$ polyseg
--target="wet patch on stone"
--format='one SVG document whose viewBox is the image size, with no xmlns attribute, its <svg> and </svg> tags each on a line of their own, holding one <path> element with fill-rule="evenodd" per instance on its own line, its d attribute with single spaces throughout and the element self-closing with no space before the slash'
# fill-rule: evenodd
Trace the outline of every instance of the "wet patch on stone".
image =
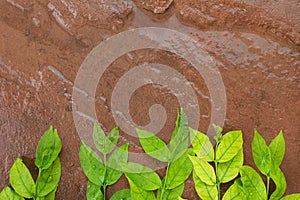
<svg viewBox="0 0 300 200">
<path fill-rule="evenodd" d="M 144 9 L 151 11 L 156 14 L 161 14 L 166 12 L 166 11 L 170 6 L 173 2 L 175 0 L 135 0 L 135 2 L 138 6 L 143 8 Z"/>
</svg>

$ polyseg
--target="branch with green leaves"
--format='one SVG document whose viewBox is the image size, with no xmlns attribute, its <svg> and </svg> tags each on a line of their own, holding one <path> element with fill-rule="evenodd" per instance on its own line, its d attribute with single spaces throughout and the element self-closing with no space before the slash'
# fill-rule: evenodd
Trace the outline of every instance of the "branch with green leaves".
<svg viewBox="0 0 300 200">
<path fill-rule="evenodd" d="M 60 160 L 58 156 L 62 148 L 62 144 L 56 129 L 53 130 L 52 126 L 45 133 L 41 138 L 38 145 L 36 153 L 35 165 L 39 168 L 39 173 L 36 182 L 34 180 L 31 175 L 29 170 L 23 162 L 21 158 L 18 158 L 13 165 L 10 170 L 10 183 L 11 187 L 7 186 L 0 194 L 0 200 L 21 200 L 25 198 L 32 198 L 35 200 L 54 200 L 56 191 L 60 180 L 61 174 L 61 165 Z"/>
<path fill-rule="evenodd" d="M 190 153 L 192 156 L 193 154 L 192 150 L 188 149 L 189 135 L 188 121 L 186 115 L 181 108 L 176 121 L 176 126 L 168 145 L 158 137 L 152 133 L 142 130 L 137 129 L 139 140 L 146 154 L 162 162 L 166 163 L 167 167 L 165 177 L 161 180 L 157 173 L 156 173 L 151 169 L 145 166 L 135 163 L 128 163 L 122 167 L 130 186 L 130 193 L 133 200 L 147 199 L 152 200 L 171 200 L 176 199 L 181 196 L 184 190 L 184 183 L 188 178 L 192 170 L 192 164 L 188 157 Z M 157 195 L 154 194 L 153 190 L 157 190 Z"/>
<path fill-rule="evenodd" d="M 255 164 L 260 172 L 265 175 L 267 180 L 267 184 L 265 185 L 261 177 L 252 167 L 248 166 L 242 166 L 240 169 L 240 174 L 241 178 L 237 179 L 234 183 L 227 191 L 224 196 L 223 200 L 236 199 L 246 199 L 251 195 L 251 199 L 266 200 L 279 200 L 284 194 L 286 190 L 286 182 L 285 177 L 283 173 L 280 168 L 285 152 L 285 142 L 282 131 L 272 140 L 269 146 L 267 146 L 266 142 L 256 129 L 254 132 L 254 137 L 252 143 L 252 153 Z M 300 194 L 291 194 L 281 199 L 284 200 L 295 200 L 300 199 Z M 276 186 L 276 190 L 270 195 L 270 179 L 272 179 Z"/>
<path fill-rule="evenodd" d="M 231 131 L 222 136 L 222 128 L 214 126 L 217 133 L 214 138 L 216 142 L 215 149 L 210 141 L 209 137 L 205 134 L 190 128 L 190 130 L 192 145 L 195 156 L 188 156 L 192 162 L 194 167 L 193 174 L 193 179 L 195 184 L 195 188 L 198 195 L 204 200 L 221 200 L 220 189 L 221 183 L 226 183 L 234 179 L 239 173 L 239 169 L 243 164 L 244 159 L 242 145 L 243 145 L 242 132 L 240 131 Z"/>
<path fill-rule="evenodd" d="M 262 174 L 266 175 L 267 181 L 267 188 L 257 172 L 251 167 L 243 164 L 244 160 L 242 131 L 238 130 L 222 134 L 222 128 L 215 126 L 216 134 L 214 139 L 216 141 L 215 148 L 206 134 L 188 127 L 188 119 L 181 108 L 176 121 L 176 126 L 169 143 L 167 144 L 154 134 L 137 128 L 137 132 L 140 143 L 146 154 L 157 160 L 167 164 L 165 176 L 161 179 L 159 175 L 149 167 L 136 163 L 128 162 L 128 144 L 121 146 L 111 153 L 115 147 L 119 138 L 118 126 L 114 129 L 106 136 L 100 127 L 95 122 L 94 133 L 94 139 L 95 145 L 103 156 L 103 160 L 89 147 L 83 141 L 80 150 L 80 161 L 84 172 L 89 180 L 87 191 L 87 199 L 106 200 L 106 187 L 115 183 L 124 173 L 130 185 L 130 189 L 119 190 L 109 200 L 117 200 L 121 199 L 128 200 L 182 200 L 181 196 L 184 190 L 184 185 L 193 170 L 193 178 L 196 191 L 200 198 L 204 200 L 229 200 L 233 199 L 238 200 L 249 199 L 268 200 L 279 200 L 285 192 L 286 188 L 286 183 L 284 175 L 280 168 L 280 165 L 283 159 L 285 150 L 285 144 L 282 132 L 267 146 L 265 141 L 261 135 L 256 131 L 252 143 L 252 152 L 255 163 Z M 225 193 L 221 198 L 221 185 L 229 182 L 235 179 L 235 181 Z M 276 190 L 270 195 L 269 188 L 270 179 L 272 179 L 276 186 Z M 300 194 L 294 194 L 284 197 L 282 200 L 300 199 Z M 189 148 L 189 135 L 192 146 L 192 148 Z M 111 154 L 107 162 L 107 154 Z M 240 174 L 239 178 L 236 177 Z"/>
<path fill-rule="evenodd" d="M 107 187 L 117 182 L 121 177 L 123 173 L 121 167 L 122 164 L 127 163 L 128 157 L 128 148 L 129 144 L 125 144 L 115 149 L 119 138 L 119 128 L 117 127 L 111 130 L 107 137 L 106 135 L 99 125 L 95 121 L 94 126 L 93 137 L 95 146 L 103 157 L 103 159 L 90 147 L 82 141 L 79 154 L 80 160 L 81 165 L 83 170 L 89 181 L 88 180 L 87 190 L 86 194 L 87 200 L 101 200 L 106 199 L 106 195 Z M 114 195 L 110 200 L 117 200 L 120 195 L 124 196 L 129 194 L 128 190 L 121 190 Z"/>
</svg>

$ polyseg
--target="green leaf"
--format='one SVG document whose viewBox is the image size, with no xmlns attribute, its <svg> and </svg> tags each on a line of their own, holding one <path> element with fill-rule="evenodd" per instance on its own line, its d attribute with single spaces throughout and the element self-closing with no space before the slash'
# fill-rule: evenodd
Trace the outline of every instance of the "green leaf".
<svg viewBox="0 0 300 200">
<path fill-rule="evenodd" d="M 197 156 L 199 158 L 209 162 L 214 160 L 214 151 L 212 143 L 210 141 L 209 137 L 203 133 L 198 131 L 191 128 L 189 129 L 190 133 L 191 141 L 193 148 L 193 149 Z"/>
<path fill-rule="evenodd" d="M 106 136 L 104 132 L 100 126 L 99 126 L 97 122 L 94 122 L 93 137 L 94 143 L 98 150 L 103 154 L 105 154 L 105 142 Z"/>
<path fill-rule="evenodd" d="M 168 189 L 172 189 L 178 187 L 178 186 L 183 184 L 188 178 L 193 169 L 193 165 L 188 156 L 188 152 L 189 152 L 193 151 L 190 149 L 185 153 L 181 156 L 181 157 L 170 164 L 168 171 L 168 176 L 166 184 L 166 188 Z"/>
<path fill-rule="evenodd" d="M 270 150 L 266 144 L 266 143 L 263 137 L 259 134 L 257 130 L 255 130 L 254 133 L 254 137 L 252 143 L 252 151 L 253 159 L 257 167 L 264 175 L 268 175 L 271 165 L 271 155 Z"/>
<path fill-rule="evenodd" d="M 214 185 L 208 185 L 201 181 L 201 179 L 197 176 L 195 172 L 193 174 L 193 178 L 195 186 L 196 191 L 199 196 L 202 200 L 214 200 L 218 199 L 218 191 L 216 186 Z"/>
<path fill-rule="evenodd" d="M 115 150 L 114 151 L 110 156 L 107 163 L 106 179 L 105 181 L 106 185 L 111 185 L 118 181 L 122 175 L 123 174 L 122 169 L 120 166 L 120 164 L 124 163 L 125 164 L 127 162 L 128 158 L 128 148 L 129 144 L 125 144 Z"/>
<path fill-rule="evenodd" d="M 270 152 L 271 150 L 272 164 L 273 164 L 277 167 L 279 167 L 282 162 L 285 152 L 285 142 L 282 131 L 280 131 L 280 132 L 272 141 L 269 146 Z"/>
<path fill-rule="evenodd" d="M 37 199 L 35 200 L 55 200 L 56 189 L 56 187 L 53 191 L 46 196 L 42 197 L 37 197 Z"/>
<path fill-rule="evenodd" d="M 239 153 L 229 161 L 224 163 L 220 163 L 218 164 L 217 173 L 218 178 L 221 183 L 225 183 L 230 181 L 234 179 L 238 174 L 239 173 L 239 169 L 243 164 L 244 158 L 243 153 L 243 149 L 240 149 Z"/>
<path fill-rule="evenodd" d="M 187 150 L 188 146 L 188 140 L 189 130 L 187 117 L 183 111 L 182 109 L 181 109 L 176 122 L 176 127 L 174 131 L 171 139 L 169 144 L 169 148 L 171 155 L 171 161 L 173 161 L 177 159 Z"/>
<path fill-rule="evenodd" d="M 24 198 L 20 196 L 16 193 L 9 187 L 8 186 L 6 187 L 1 191 L 0 196 L 0 200 L 24 200 Z"/>
<path fill-rule="evenodd" d="M 84 172 L 90 181 L 99 186 L 103 185 L 105 174 L 105 169 L 101 159 L 97 154 L 96 152 L 95 152 L 88 146 L 82 141 L 79 154 L 80 160 L 81 165 Z"/>
<path fill-rule="evenodd" d="M 93 183 L 89 181 L 87 185 L 86 196 L 87 200 L 103 200 L 104 197 L 100 189 L 100 186 L 96 185 Z"/>
<path fill-rule="evenodd" d="M 217 143 L 219 143 L 220 142 L 222 137 L 222 133 L 223 129 L 221 127 L 214 124 L 213 125 L 213 126 L 216 132 L 216 136 L 215 134 L 214 139 L 216 142 Z"/>
<path fill-rule="evenodd" d="M 243 143 L 242 132 L 240 131 L 230 131 L 223 136 L 216 151 L 216 161 L 219 162 L 227 162 L 233 158 L 240 150 L 242 147 Z"/>
<path fill-rule="evenodd" d="M 61 164 L 59 158 L 57 158 L 48 169 L 42 170 L 41 171 L 37 179 L 36 186 L 36 188 L 37 196 L 42 197 L 47 195 L 52 192 L 55 188 L 57 188 L 61 175 Z"/>
<path fill-rule="evenodd" d="M 35 165 L 40 169 L 46 169 L 55 161 L 59 154 L 62 148 L 62 144 L 57 132 L 57 129 L 53 130 L 53 129 L 52 125 L 49 130 L 47 130 L 43 136 L 41 138 L 38 145 L 36 153 Z"/>
<path fill-rule="evenodd" d="M 264 183 L 262 179 L 259 175 L 254 169 L 249 166 L 247 166 L 245 165 L 240 168 L 241 179 L 245 193 L 246 196 L 251 196 L 252 199 L 265 200 L 267 199 L 266 189 Z"/>
<path fill-rule="evenodd" d="M 124 190 L 120 190 L 115 193 L 114 194 L 110 199 L 111 200 L 132 200 L 131 196 L 130 191 L 129 189 L 122 189 Z"/>
<path fill-rule="evenodd" d="M 144 190 L 155 190 L 161 187 L 162 185 L 161 181 L 157 173 L 155 173 L 152 169 L 145 166 L 141 165 L 137 163 L 132 163 L 130 162 L 125 165 L 123 165 L 123 170 L 125 174 L 127 179 L 128 179 L 132 182 L 138 187 Z"/>
<path fill-rule="evenodd" d="M 247 199 L 245 195 L 244 196 L 243 188 L 240 186 L 239 186 L 237 181 L 235 181 L 233 185 L 231 185 L 225 193 L 222 199 L 223 200 L 242 200 Z"/>
<path fill-rule="evenodd" d="M 34 181 L 28 169 L 25 165 L 20 158 L 18 158 L 11 168 L 10 171 L 10 183 L 13 188 L 15 191 L 17 193 L 22 196 L 26 198 L 31 198 L 35 196 L 35 192 L 36 188 Z"/>
<path fill-rule="evenodd" d="M 194 168 L 194 172 L 201 180 L 203 182 L 208 185 L 215 185 L 216 183 L 216 177 L 214 169 L 209 163 L 196 157 L 197 156 L 189 156 L 189 157 L 193 164 Z"/>
<path fill-rule="evenodd" d="M 157 195 L 158 199 L 165 200 L 172 200 L 177 198 L 182 195 L 182 194 L 184 190 L 184 183 L 172 189 L 165 189 L 163 194 L 161 193 L 162 191 L 162 189 L 160 188 L 157 193 Z M 163 181 L 164 183 L 164 180 Z"/>
<path fill-rule="evenodd" d="M 96 121 L 94 124 L 94 128 L 93 137 L 95 145 L 99 151 L 105 155 L 109 154 L 114 148 L 116 146 L 119 136 L 119 127 L 117 126 L 113 129 L 111 131 L 108 135 L 107 138 L 104 132 L 98 124 Z"/>
<path fill-rule="evenodd" d="M 294 194 L 288 195 L 281 199 L 282 200 L 300 200 L 300 193 L 296 193 L 298 194 Z"/>
<path fill-rule="evenodd" d="M 274 182 L 276 186 L 276 190 L 271 194 L 270 199 L 271 200 L 276 200 L 283 196 L 286 190 L 286 180 L 284 175 L 280 168 L 278 167 L 273 166 L 271 169 L 270 174 L 270 176 Z"/>
<path fill-rule="evenodd" d="M 188 200 L 186 199 L 185 199 L 179 196 L 178 199 L 179 200 Z"/>
<path fill-rule="evenodd" d="M 184 126 L 187 122 L 187 118 L 182 108 L 181 107 L 177 117 L 176 122 L 175 130 L 173 132 L 171 139 L 175 139 L 174 138 L 177 134 L 178 133 L 180 128 L 183 127 L 184 127 Z"/>
<path fill-rule="evenodd" d="M 132 200 L 156 200 L 154 193 L 152 191 L 148 191 L 144 190 L 140 187 L 136 185 L 135 184 L 134 182 L 129 179 L 128 180 L 128 181 L 130 185 L 130 192 Z"/>
<path fill-rule="evenodd" d="M 145 152 L 152 157 L 163 162 L 169 162 L 170 160 L 170 152 L 166 144 L 162 140 L 152 133 L 143 130 L 137 129 L 135 130 L 137 131 L 139 138 L 139 140 Z"/>
</svg>

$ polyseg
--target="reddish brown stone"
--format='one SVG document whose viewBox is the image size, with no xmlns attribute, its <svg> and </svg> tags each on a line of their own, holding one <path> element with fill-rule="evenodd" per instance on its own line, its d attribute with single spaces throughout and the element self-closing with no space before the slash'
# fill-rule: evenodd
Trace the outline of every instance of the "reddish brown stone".
<svg viewBox="0 0 300 200">
<path fill-rule="evenodd" d="M 135 2 L 138 6 L 157 14 L 161 14 L 165 12 L 170 6 L 172 4 L 173 0 L 135 0 Z"/>
<path fill-rule="evenodd" d="M 222 30 L 243 29 L 248 29 L 267 32 L 275 36 L 275 37 L 284 38 L 299 46 L 300 46 L 300 31 L 299 24 L 300 14 L 293 10 L 289 18 L 283 17 L 278 11 L 270 13 L 269 11 L 271 8 L 266 6 L 262 7 L 253 6 L 254 3 L 244 3 L 248 1 L 218 0 L 208 1 L 204 0 L 198 1 L 174 0 L 176 15 L 183 21 L 197 26 L 202 29 L 218 28 Z M 295 6 L 299 11 L 300 6 L 300 2 L 293 4 L 292 2 L 284 4 L 288 8 Z M 276 10 L 282 10 L 282 4 L 277 4 Z M 289 10 L 285 11 L 289 13 Z"/>
<path fill-rule="evenodd" d="M 81 140 L 74 125 L 72 113 L 72 96 L 73 84 L 80 66 L 93 47 L 109 36 L 130 28 L 129 14 L 133 8 L 131 4 L 112 5 L 111 1 L 99 1 L 103 4 L 84 1 L 40 0 L 13 0 L 0 2 L 0 158 L 0 191 L 9 183 L 9 170 L 16 158 L 23 157 L 31 172 L 36 173 L 33 164 L 37 144 L 42 134 L 51 125 L 57 128 L 63 144 L 63 149 L 60 156 L 62 164 L 62 177 L 58 189 L 56 199 L 84 199 L 87 180 L 82 171 L 79 161 L 78 153 Z M 182 1 L 176 0 L 174 9 L 177 17 L 188 26 L 179 23 L 175 26 L 188 29 L 192 26 L 200 30 L 193 33 L 205 51 L 207 51 L 216 62 L 222 76 L 227 95 L 227 110 L 224 129 L 226 131 L 239 129 L 243 130 L 245 163 L 254 166 L 251 151 L 251 143 L 254 127 L 265 137 L 268 143 L 275 137 L 279 130 L 283 130 L 286 143 L 286 155 L 281 166 L 287 181 L 287 194 L 299 192 L 300 176 L 298 156 L 300 152 L 299 143 L 299 126 L 300 108 L 299 101 L 300 51 L 297 45 L 297 26 L 292 26 L 299 21 L 292 21 L 274 13 L 270 13 L 252 1 L 247 4 L 234 1 L 215 0 L 203 1 L 198 0 Z M 182 74 L 191 82 L 201 108 L 200 130 L 205 132 L 210 121 L 211 107 L 210 95 L 202 76 L 184 59 L 169 52 L 159 50 L 143 49 L 122 56 L 116 60 L 104 74 L 98 85 L 95 102 L 98 119 L 106 132 L 116 126 L 111 111 L 111 95 L 118 80 L 131 69 L 144 63 L 159 63 L 172 67 Z M 129 111 L 134 122 L 142 126 L 150 123 L 149 108 L 154 104 L 162 104 L 166 110 L 168 117 L 167 122 L 158 136 L 167 142 L 173 130 L 179 105 L 177 98 L 166 89 L 154 84 L 148 84 L 138 89 L 131 98 Z M 138 139 L 121 131 L 120 143 L 130 142 L 130 152 L 142 152 Z M 193 200 L 198 198 L 191 177 L 185 185 L 183 197 Z M 108 188 L 108 197 L 120 189 L 130 187 L 124 177 L 118 183 Z M 61 14 L 61 18 L 70 25 L 68 30 L 54 18 L 53 11 Z M 71 3 L 76 8 L 77 16 L 70 8 Z M 286 14 L 298 19 L 296 12 Z M 277 10 L 289 6 L 286 4 L 280 4 Z M 222 185 L 222 194 L 229 185 Z M 162 175 L 166 172 L 162 168 L 158 173 Z M 295 9 L 299 5 L 293 0 Z M 49 8 L 49 1 L 55 8 Z M 21 9 L 17 3 L 26 9 Z M 118 20 L 122 20 L 119 27 Z"/>
</svg>

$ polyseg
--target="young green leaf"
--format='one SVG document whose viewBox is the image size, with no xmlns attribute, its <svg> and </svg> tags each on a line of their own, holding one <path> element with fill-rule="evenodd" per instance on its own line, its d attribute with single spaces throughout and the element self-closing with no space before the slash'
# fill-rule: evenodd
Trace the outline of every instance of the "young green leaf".
<svg viewBox="0 0 300 200">
<path fill-rule="evenodd" d="M 166 184 L 166 188 L 168 189 L 172 189 L 178 187 L 178 186 L 183 184 L 188 178 L 193 169 L 193 165 L 188 156 L 188 153 L 192 151 L 191 149 L 188 149 L 186 153 L 185 153 L 179 158 L 172 163 L 170 165 L 168 171 L 168 176 Z"/>
<path fill-rule="evenodd" d="M 160 188 L 157 193 L 157 197 L 161 198 L 161 200 L 172 200 L 177 198 L 182 195 L 182 194 L 184 190 L 184 183 L 172 189 L 168 189 L 164 190 L 164 192 L 161 197 L 161 195 L 162 189 Z"/>
<path fill-rule="evenodd" d="M 87 185 L 86 196 L 87 200 L 103 200 L 103 195 L 100 189 L 100 186 L 96 185 L 93 183 L 89 181 Z"/>
<path fill-rule="evenodd" d="M 40 169 L 46 169 L 55 161 L 59 154 L 62 148 L 62 144 L 57 132 L 57 129 L 53 130 L 53 129 L 52 125 L 49 130 L 47 130 L 43 136 L 41 138 L 38 145 L 36 153 L 35 165 Z"/>
<path fill-rule="evenodd" d="M 52 192 L 55 188 L 57 188 L 61 175 L 61 164 L 59 158 L 57 158 L 48 169 L 42 170 L 41 171 L 37 179 L 36 186 L 36 190 L 37 196 L 42 197 L 43 197 L 47 195 Z"/>
<path fill-rule="evenodd" d="M 83 142 L 82 141 L 79 154 L 80 160 L 81 165 L 84 172 L 90 181 L 99 186 L 103 185 L 105 173 L 105 169 L 102 162 L 101 158 L 98 156 L 96 152 L 95 152 Z"/>
<path fill-rule="evenodd" d="M 276 186 L 276 190 L 271 194 L 270 199 L 271 200 L 276 200 L 283 196 L 286 190 L 286 180 L 284 175 L 280 168 L 273 165 L 270 172 L 270 176 L 274 182 Z"/>
<path fill-rule="evenodd" d="M 132 200 L 131 196 L 130 191 L 129 189 L 122 189 L 124 190 L 120 190 L 115 193 L 114 194 L 110 199 L 111 200 Z"/>
<path fill-rule="evenodd" d="M 262 200 L 266 200 L 267 198 L 266 189 L 264 183 L 262 179 L 259 175 L 254 169 L 249 166 L 247 166 L 245 165 L 240 168 L 241 179 L 244 191 L 246 196 L 252 195 L 251 196 L 252 199 Z"/>
<path fill-rule="evenodd" d="M 271 155 L 269 147 L 267 146 L 265 141 L 263 137 L 259 134 L 257 130 L 255 130 L 254 133 L 254 137 L 252 143 L 252 151 L 253 159 L 257 167 L 264 175 L 268 175 L 271 165 Z"/>
<path fill-rule="evenodd" d="M 277 167 L 279 167 L 282 162 L 285 152 L 285 142 L 282 131 L 280 131 L 280 132 L 272 141 L 269 146 L 270 152 L 271 150 L 272 164 L 273 164 Z"/>
<path fill-rule="evenodd" d="M 106 152 L 104 153 L 108 154 L 112 152 L 112 151 L 115 147 L 118 141 L 119 135 L 119 128 L 117 125 L 116 127 L 112 129 L 106 138 L 105 143 L 105 148 Z"/>
<path fill-rule="evenodd" d="M 180 130 L 180 128 L 184 128 L 185 130 L 185 127 L 188 131 L 188 126 L 186 126 L 188 123 L 187 117 L 184 112 L 182 108 L 181 108 L 179 112 L 177 117 L 176 122 L 175 130 L 173 132 L 171 139 L 175 139 L 174 138 Z"/>
<path fill-rule="evenodd" d="M 152 191 L 148 191 L 144 190 L 140 187 L 137 185 L 135 185 L 135 183 L 129 179 L 128 180 L 128 181 L 130 185 L 130 192 L 132 200 L 156 200 L 154 193 Z"/>
<path fill-rule="evenodd" d="M 198 195 L 199 195 L 202 200 L 214 200 L 218 199 L 218 191 L 216 186 L 214 185 L 208 185 L 201 181 L 201 180 L 194 172 L 193 174 L 193 178 L 195 186 L 196 191 Z"/>
<path fill-rule="evenodd" d="M 54 190 L 47 195 L 48 196 L 41 197 L 37 197 L 36 200 L 55 200 L 56 189 L 54 189 Z"/>
<path fill-rule="evenodd" d="M 132 163 L 130 162 L 125 165 L 123 165 L 123 170 L 125 174 L 127 179 L 134 183 L 135 185 L 143 190 L 155 190 L 161 187 L 162 185 L 162 183 L 157 173 L 155 173 L 152 169 L 145 166 L 141 165 L 137 163 Z"/>
<path fill-rule="evenodd" d="M 183 111 L 182 109 L 181 109 L 176 122 L 176 127 L 174 131 L 169 144 L 169 148 L 171 155 L 171 160 L 173 161 L 177 159 L 187 150 L 188 146 L 188 140 L 189 130 L 187 117 Z"/>
<path fill-rule="evenodd" d="M 221 183 L 226 183 L 232 180 L 237 176 L 239 172 L 239 168 L 243 165 L 244 158 L 243 153 L 243 149 L 240 149 L 239 153 L 229 161 L 228 161 L 224 163 L 220 163 L 218 164 L 217 173 L 218 178 Z"/>
<path fill-rule="evenodd" d="M 191 128 L 189 128 L 192 146 L 193 146 L 193 149 L 198 158 L 203 159 L 209 162 L 214 160 L 214 151 L 212 143 L 210 141 L 209 137 L 203 133 L 200 132 Z"/>
<path fill-rule="evenodd" d="M 106 138 L 106 136 L 104 132 L 98 124 L 96 121 L 94 124 L 94 128 L 93 137 L 95 145 L 99 151 L 105 155 L 109 154 L 114 148 L 116 146 L 119 136 L 119 128 L 117 127 L 111 130 L 111 131 Z"/>
<path fill-rule="evenodd" d="M 216 177 L 214 169 L 209 163 L 196 157 L 197 156 L 189 156 L 189 157 L 193 164 L 194 168 L 194 172 L 201 180 L 203 182 L 208 185 L 215 185 L 216 183 Z"/>
<path fill-rule="evenodd" d="M 120 166 L 121 163 L 126 163 L 128 159 L 128 148 L 129 144 L 125 144 L 115 150 L 114 151 L 110 156 L 107 163 L 107 167 L 105 184 L 107 185 L 111 185 L 118 181 L 122 175 L 123 174 L 122 170 Z"/>
<path fill-rule="evenodd" d="M 16 193 L 9 187 L 7 185 L 7 188 L 6 186 L 0 194 L 0 200 L 24 200 L 24 198 L 20 196 Z"/>
<path fill-rule="evenodd" d="M 223 136 L 216 151 L 216 161 L 221 163 L 222 162 L 227 162 L 233 158 L 239 152 L 242 147 L 243 144 L 242 133 L 241 131 L 230 131 Z"/>
<path fill-rule="evenodd" d="M 296 193 L 298 194 L 294 194 L 288 195 L 281 199 L 282 200 L 300 200 L 300 193 Z"/>
<path fill-rule="evenodd" d="M 242 200 L 247 199 L 245 195 L 244 194 L 242 186 L 239 186 L 237 181 L 235 181 L 234 184 L 229 187 L 229 188 L 225 193 L 222 199 L 223 200 Z"/>
<path fill-rule="evenodd" d="M 13 165 L 10 170 L 10 183 L 14 190 L 20 195 L 26 198 L 31 198 L 35 196 L 36 187 L 33 179 L 28 169 L 25 165 L 20 158 L 18 158 Z"/>
<path fill-rule="evenodd" d="M 169 162 L 170 160 L 170 152 L 166 144 L 162 140 L 152 133 L 143 130 L 137 129 L 135 130 L 137 131 L 139 138 L 139 140 L 145 152 L 152 157 L 163 162 Z"/>
<path fill-rule="evenodd" d="M 221 127 L 214 124 L 213 125 L 213 126 L 216 132 L 216 136 L 215 134 L 214 139 L 216 142 L 217 143 L 219 143 L 220 142 L 222 137 L 222 133 L 223 129 Z"/>
<path fill-rule="evenodd" d="M 104 132 L 97 122 L 94 122 L 93 137 L 94 143 L 98 150 L 103 154 L 105 153 L 105 142 L 106 136 Z"/>
</svg>

